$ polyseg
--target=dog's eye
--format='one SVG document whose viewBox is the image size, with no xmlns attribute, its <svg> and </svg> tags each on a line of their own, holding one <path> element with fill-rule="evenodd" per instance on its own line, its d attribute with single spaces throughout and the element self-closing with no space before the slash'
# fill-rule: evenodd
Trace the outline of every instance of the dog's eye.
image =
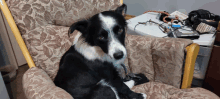
<svg viewBox="0 0 220 99">
<path fill-rule="evenodd" d="M 102 36 L 98 37 L 98 39 L 103 40 L 104 38 L 105 37 Z"/>
<path fill-rule="evenodd" d="M 122 33 L 123 31 L 123 29 L 119 29 L 118 33 Z"/>
</svg>

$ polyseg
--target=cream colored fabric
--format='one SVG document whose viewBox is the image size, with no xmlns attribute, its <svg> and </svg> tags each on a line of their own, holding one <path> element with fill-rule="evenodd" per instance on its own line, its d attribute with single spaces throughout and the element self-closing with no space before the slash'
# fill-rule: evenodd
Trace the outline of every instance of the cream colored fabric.
<svg viewBox="0 0 220 99">
<path fill-rule="evenodd" d="M 146 93 L 147 97 L 147 99 L 220 99 L 217 95 L 205 89 L 201 88 L 196 88 L 182 89 L 176 88 L 173 86 L 172 86 L 157 82 L 151 82 L 144 84 L 133 87 L 132 90 L 139 93 Z"/>
<path fill-rule="evenodd" d="M 28 99 L 73 99 L 73 97 L 68 93 L 62 89 L 58 87 L 56 87 L 52 80 L 50 78 L 45 71 L 36 67 L 34 67 L 29 69 L 25 72 L 25 73 L 22 79 L 23 89 L 27 98 Z"/>
<path fill-rule="evenodd" d="M 53 82 L 44 70 L 34 67 L 35 68 L 31 68 L 27 71 L 25 73 L 23 77 L 23 89 L 27 98 L 28 99 L 73 99 L 73 97 L 61 88 L 55 86 Z M 219 99 L 219 97 L 213 93 L 207 90 L 200 88 L 181 89 L 165 84 L 157 82 L 151 82 L 136 86 L 135 86 L 131 89 L 134 91 L 139 93 L 143 93 L 147 94 L 147 99 Z"/>
<path fill-rule="evenodd" d="M 131 35 L 128 34 L 126 40 L 127 41 L 126 46 L 128 53 L 128 63 L 130 68 L 133 73 L 143 73 L 152 81 L 160 82 L 174 86 L 178 88 L 180 88 L 181 81 L 181 77 L 183 64 L 185 47 L 188 45 L 192 43 L 192 41 L 190 40 L 185 39 L 167 38 L 161 38 L 149 36 Z"/>
<path fill-rule="evenodd" d="M 85 19 L 90 17 L 93 15 L 103 11 L 116 9 L 120 4 L 121 6 L 120 0 L 6 0 L 6 2 L 17 25 L 21 33 L 24 34 L 28 32 L 29 31 L 41 26 L 50 25 L 69 26 L 73 23 L 79 20 Z"/>
</svg>

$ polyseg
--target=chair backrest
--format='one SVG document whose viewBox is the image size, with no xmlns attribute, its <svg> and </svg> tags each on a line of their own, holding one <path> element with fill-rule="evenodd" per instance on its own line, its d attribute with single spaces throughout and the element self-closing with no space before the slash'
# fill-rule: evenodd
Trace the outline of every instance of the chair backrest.
<svg viewBox="0 0 220 99">
<path fill-rule="evenodd" d="M 70 26 L 73 23 L 79 20 L 87 18 L 93 15 L 103 11 L 109 10 L 113 10 L 120 5 L 120 0 L 7 0 L 6 2 L 11 13 L 22 35 L 23 34 L 24 34 L 31 30 L 35 29 L 37 27 L 46 25 L 50 24 L 51 25 Z"/>
<path fill-rule="evenodd" d="M 56 75 L 57 71 L 59 67 L 59 63 L 60 59 L 65 52 L 69 49 L 72 44 L 74 37 L 77 33 L 73 33 L 73 35 L 69 38 L 67 34 L 69 26 L 75 22 L 83 19 L 88 18 L 100 12 L 110 10 L 114 10 L 121 5 L 120 0 L 7 0 L 6 2 L 11 13 L 20 32 L 24 40 L 30 54 L 37 67 L 41 68 L 53 79 Z"/>
</svg>

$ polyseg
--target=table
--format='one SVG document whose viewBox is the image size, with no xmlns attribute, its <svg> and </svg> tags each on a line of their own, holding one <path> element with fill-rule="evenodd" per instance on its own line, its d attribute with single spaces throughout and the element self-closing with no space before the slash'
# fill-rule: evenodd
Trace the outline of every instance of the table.
<svg viewBox="0 0 220 99">
<path fill-rule="evenodd" d="M 158 13 L 153 12 L 149 12 L 135 17 L 128 20 L 127 19 L 128 27 L 127 33 L 129 34 L 138 35 L 142 35 L 147 36 L 149 35 L 157 37 L 164 37 L 168 35 L 164 33 L 158 28 L 158 25 L 149 25 L 151 24 L 145 25 L 141 24 L 137 26 L 138 22 L 145 22 L 151 20 L 160 24 L 164 22 L 159 20 L 158 19 Z M 191 40 L 195 43 L 199 44 L 200 46 L 200 50 L 196 60 L 194 74 L 194 78 L 202 80 L 204 79 L 206 71 L 210 57 L 213 45 L 215 38 L 214 34 L 202 34 L 204 35 L 200 35 L 199 39 Z M 164 25 L 168 27 L 170 26 L 167 24 L 162 24 Z M 135 27 L 136 25 L 136 29 Z"/>
</svg>

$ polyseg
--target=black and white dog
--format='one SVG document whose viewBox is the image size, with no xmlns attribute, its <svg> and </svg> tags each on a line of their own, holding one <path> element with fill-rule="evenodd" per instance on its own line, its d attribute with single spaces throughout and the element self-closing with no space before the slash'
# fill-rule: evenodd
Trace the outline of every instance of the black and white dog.
<svg viewBox="0 0 220 99">
<path fill-rule="evenodd" d="M 89 19 L 77 22 L 72 25 L 69 30 L 69 33 L 73 33 L 74 30 L 77 30 L 81 32 L 81 34 L 77 36 L 74 42 L 75 44 L 65 53 L 61 59 L 60 64 L 59 70 L 56 77 L 54 81 L 55 85 L 63 89 L 72 95 L 76 99 L 120 99 L 124 98 L 131 99 L 146 99 L 146 94 L 140 93 L 136 93 L 130 90 L 134 85 L 135 82 L 132 80 L 125 82 L 124 83 L 122 79 L 119 75 L 118 68 L 121 68 L 121 64 L 123 63 L 127 53 L 125 46 L 125 32 L 127 23 L 122 13 L 126 10 L 127 6 L 124 4 L 119 7 L 114 11 L 106 11 L 95 15 Z"/>
</svg>

